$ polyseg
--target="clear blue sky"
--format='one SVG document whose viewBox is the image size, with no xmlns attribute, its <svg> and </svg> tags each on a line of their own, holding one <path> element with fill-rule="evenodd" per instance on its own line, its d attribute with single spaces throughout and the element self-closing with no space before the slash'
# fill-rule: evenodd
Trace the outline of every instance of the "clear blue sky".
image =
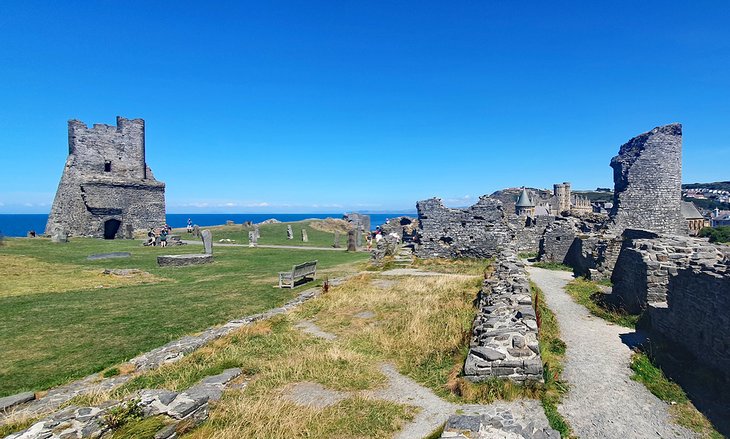
<svg viewBox="0 0 730 439">
<path fill-rule="evenodd" d="M 553 182 L 571 181 L 576 189 L 613 185 L 609 160 L 626 140 L 659 125 L 677 121 L 684 124 L 684 182 L 730 180 L 730 5 L 726 0 L 685 2 L 631 1 L 604 2 L 472 1 L 449 2 L 305 1 L 223 2 L 65 2 L 3 1 L 0 10 L 0 212 L 48 212 L 67 155 L 67 119 L 113 124 L 116 115 L 147 120 L 147 160 L 158 179 L 167 182 L 168 212 L 337 212 L 353 209 L 381 211 L 412 209 L 415 201 L 437 195 L 453 206 L 472 204 L 479 195 L 510 186 L 550 187 Z"/>
</svg>

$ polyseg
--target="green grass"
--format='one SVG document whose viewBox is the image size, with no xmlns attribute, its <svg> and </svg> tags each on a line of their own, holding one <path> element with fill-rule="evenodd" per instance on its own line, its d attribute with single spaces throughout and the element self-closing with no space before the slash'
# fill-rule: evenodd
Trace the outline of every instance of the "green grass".
<svg viewBox="0 0 730 439">
<path fill-rule="evenodd" d="M 0 393 L 0 397 L 28 390 L 38 391 L 103 370 L 179 337 L 231 319 L 251 314 L 280 305 L 315 284 L 310 283 L 293 290 L 274 288 L 277 272 L 289 269 L 295 264 L 314 259 L 319 260 L 318 270 L 327 270 L 342 264 L 363 263 L 368 254 L 327 251 L 223 247 L 215 248 L 215 263 L 207 265 L 178 268 L 159 268 L 156 263 L 156 255 L 200 252 L 202 248 L 192 245 L 164 248 L 142 247 L 139 241 L 108 241 L 77 238 L 66 244 L 54 244 L 45 239 L 6 239 L 0 250 L 2 256 L 18 256 L 21 260 L 76 267 L 78 272 L 108 268 L 138 268 L 166 281 L 162 282 L 104 288 L 90 287 L 65 291 L 61 288 L 69 277 L 65 271 L 56 278 L 50 277 L 31 294 L 0 296 Z M 87 261 L 88 254 L 129 250 L 132 258 L 97 261 Z M 0 276 L 0 291 L 7 290 L 8 280 Z"/>
<path fill-rule="evenodd" d="M 560 271 L 565 271 L 572 272 L 573 268 L 569 266 L 565 265 L 561 263 L 551 262 L 537 262 L 532 265 L 535 267 L 551 270 Z"/>
<path fill-rule="evenodd" d="M 319 220 L 305 220 L 305 221 L 269 224 L 261 225 L 259 229 L 260 237 L 257 241 L 259 245 L 278 245 L 320 247 L 332 247 L 334 242 L 334 233 L 327 232 L 315 229 L 310 224 Z M 225 226 L 203 227 L 201 229 L 209 229 L 212 233 L 214 243 L 222 239 L 230 239 L 236 241 L 237 244 L 248 244 L 248 232 L 254 230 L 253 226 L 247 228 L 242 225 Z M 340 244 L 343 249 L 347 247 L 347 233 L 340 233 Z M 192 240 L 197 239 L 183 231 L 176 230 L 175 233 L 179 233 L 183 239 L 188 239 Z M 287 239 L 287 225 L 292 225 L 293 235 L 294 239 Z M 302 242 L 301 229 L 307 230 L 308 242 Z"/>
<path fill-rule="evenodd" d="M 597 283 L 582 278 L 578 278 L 567 284 L 565 291 L 578 303 L 584 306 L 594 315 L 610 322 L 630 328 L 635 328 L 640 316 L 628 314 L 622 310 L 610 306 L 601 302 L 602 293 Z"/>
<path fill-rule="evenodd" d="M 698 433 L 703 437 L 721 439 L 723 436 L 715 430 L 707 418 L 695 408 L 682 388 L 677 384 L 669 380 L 659 368 L 654 365 L 649 357 L 643 353 L 635 353 L 632 357 L 630 366 L 633 372 L 631 379 L 641 383 L 653 394 L 663 401 L 672 404 L 670 411 L 676 423 Z"/>
<path fill-rule="evenodd" d="M 560 333 L 557 319 L 553 312 L 548 308 L 543 293 L 535 284 L 531 282 L 531 287 L 533 294 L 533 301 L 537 303 L 537 309 L 540 322 L 539 336 L 540 352 L 543 363 L 543 377 L 545 381 L 540 397 L 541 402 L 551 427 L 561 433 L 561 437 L 571 437 L 571 427 L 558 411 L 557 406 L 568 389 L 561 379 L 566 345 L 560 338 Z"/>
</svg>

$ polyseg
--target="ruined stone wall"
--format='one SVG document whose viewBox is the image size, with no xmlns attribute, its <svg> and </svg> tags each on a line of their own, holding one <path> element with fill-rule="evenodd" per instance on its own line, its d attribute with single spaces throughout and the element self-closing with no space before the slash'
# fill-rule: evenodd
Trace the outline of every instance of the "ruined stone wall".
<svg viewBox="0 0 730 439">
<path fill-rule="evenodd" d="M 514 230 L 514 241 L 515 247 L 518 252 L 524 252 L 537 253 L 540 248 L 540 242 L 546 230 L 555 220 L 555 216 L 539 216 L 531 218 L 518 217 L 513 215 L 508 217 L 508 221 L 512 226 Z"/>
<path fill-rule="evenodd" d="M 445 257 L 449 258 L 462 257 L 487 258 L 495 255 L 498 249 L 513 240 L 514 234 L 506 220 L 501 201 L 482 196 L 476 204 L 466 209 L 454 209 L 446 208 L 439 199 L 435 198 L 418 202 L 417 206 L 419 226 L 419 242 L 415 249 L 415 254 L 422 258 Z"/>
<path fill-rule="evenodd" d="M 687 235 L 687 226 L 681 215 L 681 172 L 682 128 L 681 124 L 671 124 L 657 128 L 633 138 L 620 147 L 619 154 L 610 161 L 614 172 L 614 201 L 610 216 L 614 233 L 619 234 L 626 228 L 647 230 L 662 233 Z"/>
<path fill-rule="evenodd" d="M 632 312 L 646 310 L 651 332 L 679 345 L 703 363 L 724 372 L 730 378 L 730 315 L 727 311 L 730 307 L 730 247 L 714 245 L 703 239 L 675 236 L 662 236 L 654 239 L 629 239 L 625 241 L 613 273 L 613 300 Z"/>
<path fill-rule="evenodd" d="M 83 236 L 104 237 L 106 222 L 120 222 L 113 237 L 129 237 L 128 230 L 139 230 L 165 225 L 165 212 L 164 183 L 156 181 L 145 161 L 145 129 L 143 120 L 117 117 L 117 126 L 96 124 L 90 129 L 82 122 L 74 120 L 68 122 L 69 154 L 46 227 L 46 234 L 51 234 L 58 230 L 63 230 L 72 235 Z"/>
<path fill-rule="evenodd" d="M 394 218 L 390 218 L 387 223 L 381 224 L 380 229 L 384 235 L 388 235 L 394 233 L 398 235 L 402 242 L 413 242 L 417 237 L 419 226 L 418 228 L 419 221 L 415 218 L 404 216 Z"/>
<path fill-rule="evenodd" d="M 477 299 L 478 305 L 478 312 L 473 324 L 470 349 L 464 364 L 464 374 L 467 379 L 474 381 L 481 381 L 493 378 L 504 378 L 519 382 L 533 381 L 541 383 L 543 370 L 538 343 L 538 327 L 527 273 L 514 248 L 509 247 L 500 251 L 496 258 L 494 270 L 485 281 Z"/>
</svg>

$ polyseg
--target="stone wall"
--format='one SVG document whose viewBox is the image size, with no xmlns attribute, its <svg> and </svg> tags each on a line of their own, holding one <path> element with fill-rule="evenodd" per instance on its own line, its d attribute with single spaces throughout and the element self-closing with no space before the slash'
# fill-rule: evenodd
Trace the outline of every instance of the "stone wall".
<svg viewBox="0 0 730 439">
<path fill-rule="evenodd" d="M 730 313 L 730 247 L 711 244 L 703 239 L 678 236 L 661 236 L 656 238 L 629 239 L 625 241 L 612 276 L 613 286 L 612 299 L 631 312 L 646 311 L 651 331 L 669 341 L 678 344 L 704 364 L 721 371 L 730 378 Z"/>
<path fill-rule="evenodd" d="M 117 238 L 130 237 L 129 231 L 147 229 L 165 224 L 165 212 L 164 183 L 157 181 L 145 163 L 145 129 L 143 120 L 117 117 L 117 127 L 99 124 L 89 128 L 82 122 L 74 120 L 68 122 L 69 154 L 46 227 L 46 235 L 62 229 L 72 235 L 100 237 Z"/>
<path fill-rule="evenodd" d="M 682 128 L 681 124 L 671 124 L 657 128 L 633 138 L 620 147 L 619 154 L 610 161 L 614 172 L 614 201 L 610 216 L 615 234 L 620 234 L 625 228 L 640 229 L 669 234 L 688 234 L 687 226 L 681 214 L 681 174 Z"/>
<path fill-rule="evenodd" d="M 464 377 L 473 381 L 481 381 L 493 378 L 504 378 L 519 382 L 532 381 L 539 382 L 543 381 L 543 371 L 537 337 L 538 329 L 528 276 L 524 266 L 513 248 L 507 248 L 500 251 L 495 263 L 495 269 L 485 281 L 477 299 L 478 312 L 473 325 L 470 347 L 464 367 Z"/>
<path fill-rule="evenodd" d="M 452 258 L 461 257 L 487 258 L 495 255 L 498 249 L 513 240 L 514 233 L 506 220 L 501 201 L 484 196 L 474 205 L 465 209 L 451 209 L 444 206 L 440 199 L 434 198 L 418 202 L 417 206 L 419 226 L 419 243 L 415 249 L 416 256 L 423 258 L 444 257 Z"/>
<path fill-rule="evenodd" d="M 539 216 L 527 218 L 510 215 L 507 220 L 512 226 L 514 230 L 514 241 L 515 247 L 518 252 L 526 252 L 537 253 L 540 248 L 540 242 L 547 229 L 555 220 L 555 216 Z"/>
</svg>

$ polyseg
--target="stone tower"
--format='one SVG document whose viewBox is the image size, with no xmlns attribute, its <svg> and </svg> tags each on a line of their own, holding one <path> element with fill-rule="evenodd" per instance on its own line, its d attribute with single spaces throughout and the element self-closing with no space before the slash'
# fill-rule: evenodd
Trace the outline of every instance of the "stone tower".
<svg viewBox="0 0 730 439">
<path fill-rule="evenodd" d="M 614 200 L 613 207 L 609 215 L 612 222 L 612 228 L 619 233 L 628 228 L 640 229 L 669 234 L 687 234 L 687 226 L 681 215 L 681 174 L 682 128 L 681 124 L 677 123 L 659 127 L 633 138 L 620 147 L 619 154 L 612 159 L 610 164 L 614 172 Z"/>
<path fill-rule="evenodd" d="M 71 235 L 80 236 L 103 237 L 107 239 L 122 238 L 132 238 L 133 231 L 165 225 L 165 185 L 155 179 L 145 160 L 145 125 L 143 119 L 128 119 L 117 117 L 117 126 L 96 124 L 91 129 L 79 120 L 68 121 L 68 137 L 69 153 L 46 227 L 46 235 L 63 230 Z"/>
<path fill-rule="evenodd" d="M 554 195 L 556 198 L 556 207 L 558 215 L 565 211 L 570 211 L 571 207 L 571 184 L 568 182 L 564 182 L 561 184 L 554 184 Z"/>
<path fill-rule="evenodd" d="M 518 199 L 515 205 L 515 211 L 516 215 L 520 216 L 535 217 L 535 205 L 531 199 L 527 189 L 523 187 Z"/>
</svg>

